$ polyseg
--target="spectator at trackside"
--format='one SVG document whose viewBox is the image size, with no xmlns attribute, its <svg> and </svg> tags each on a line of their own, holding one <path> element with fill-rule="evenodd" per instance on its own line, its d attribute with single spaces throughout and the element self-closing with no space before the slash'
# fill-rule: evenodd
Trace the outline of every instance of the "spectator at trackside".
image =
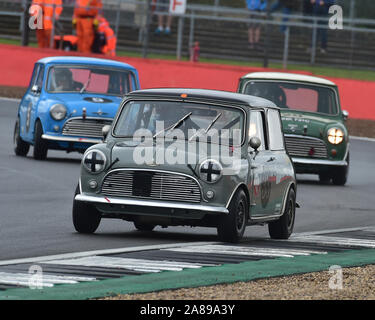
<svg viewBox="0 0 375 320">
<path fill-rule="evenodd" d="M 251 49 L 257 48 L 259 45 L 261 27 L 260 23 L 253 22 L 252 20 L 255 19 L 259 19 L 262 17 L 253 13 L 256 12 L 265 12 L 267 8 L 267 0 L 246 0 L 247 9 L 249 10 L 249 20 L 250 20 L 248 24 L 248 48 Z"/>
<path fill-rule="evenodd" d="M 335 0 L 310 0 L 312 7 L 312 9 L 313 15 L 319 18 L 328 18 L 329 12 L 329 7 L 335 3 Z M 321 43 L 320 50 L 321 53 L 326 53 L 327 49 L 327 30 L 328 22 L 326 21 L 318 21 L 318 25 L 323 26 L 319 28 L 318 27 L 317 38 L 318 42 L 320 38 Z"/>
<path fill-rule="evenodd" d="M 156 30 L 155 29 L 155 34 L 158 35 L 162 34 L 164 32 L 165 35 L 170 35 L 171 33 L 172 16 L 170 15 L 166 16 L 165 14 L 169 12 L 169 10 L 170 0 L 156 0 L 156 10 L 158 14 L 158 26 Z M 164 21 L 166 18 L 166 23 L 164 26 Z"/>
<path fill-rule="evenodd" d="M 302 10 L 304 15 L 308 15 L 308 16 L 313 14 L 313 6 L 311 2 L 311 0 L 304 0 L 303 3 L 303 8 Z"/>
<path fill-rule="evenodd" d="M 282 9 L 282 13 L 284 14 L 283 21 L 284 24 L 280 27 L 281 32 L 285 32 L 287 28 L 285 24 L 287 21 L 288 23 L 289 18 L 288 16 L 294 11 L 298 10 L 300 1 L 298 0 L 278 0 L 271 6 L 270 11 L 270 12 L 274 12 L 278 10 Z"/>
</svg>

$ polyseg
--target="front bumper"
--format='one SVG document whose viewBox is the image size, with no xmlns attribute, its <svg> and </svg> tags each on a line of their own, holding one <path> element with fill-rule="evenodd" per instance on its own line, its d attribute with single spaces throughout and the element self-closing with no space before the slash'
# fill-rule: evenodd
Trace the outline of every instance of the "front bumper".
<svg viewBox="0 0 375 320">
<path fill-rule="evenodd" d="M 312 159 L 310 158 L 300 158 L 292 157 L 292 160 L 294 164 L 299 165 L 326 166 L 347 166 L 348 164 L 349 163 L 345 160 L 338 160 L 340 161 L 334 160 Z"/>
<path fill-rule="evenodd" d="M 95 144 L 100 143 L 103 141 L 100 139 L 91 138 L 77 137 L 59 136 L 44 134 L 42 136 L 43 139 L 52 141 L 61 142 L 73 142 Z"/>
<path fill-rule="evenodd" d="M 127 199 L 114 198 L 110 197 L 94 196 L 89 196 L 81 194 L 75 195 L 75 200 L 85 202 L 96 204 L 100 204 L 120 206 L 139 207 L 148 207 L 148 209 L 152 208 L 165 209 L 173 209 L 191 211 L 204 213 L 219 214 L 228 214 L 229 212 L 227 208 L 223 207 L 219 207 L 203 205 L 176 202 L 149 200 Z"/>
</svg>

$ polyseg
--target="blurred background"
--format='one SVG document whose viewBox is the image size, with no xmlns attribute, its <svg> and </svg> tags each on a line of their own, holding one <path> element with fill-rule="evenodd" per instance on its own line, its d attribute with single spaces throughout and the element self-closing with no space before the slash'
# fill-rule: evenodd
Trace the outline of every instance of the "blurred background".
<svg viewBox="0 0 375 320">
<path fill-rule="evenodd" d="M 157 32 L 161 15 L 168 19 L 169 13 L 154 1 L 112 0 L 103 0 L 102 13 L 109 23 L 117 39 L 116 55 L 165 58 L 181 60 L 189 60 L 194 46 L 199 46 L 199 61 L 209 60 L 218 63 L 245 64 L 264 67 L 272 66 L 277 68 L 295 66 L 300 70 L 305 66 L 337 67 L 348 69 L 373 69 L 375 65 L 374 53 L 375 49 L 375 2 L 371 0 L 337 0 L 331 2 L 343 8 L 343 29 L 330 29 L 328 23 L 331 16 L 326 12 L 317 14 L 307 7 L 305 0 L 285 1 L 260 1 L 264 8 L 257 10 L 250 10 L 249 1 L 231 0 L 188 0 L 185 13 L 172 17 L 170 33 Z M 0 0 L 0 43 L 20 44 L 36 46 L 36 31 L 25 28 L 25 24 L 28 20 L 26 7 L 31 3 L 27 0 Z M 62 13 L 53 31 L 54 35 L 73 35 L 72 16 L 76 0 L 64 0 Z"/>
</svg>

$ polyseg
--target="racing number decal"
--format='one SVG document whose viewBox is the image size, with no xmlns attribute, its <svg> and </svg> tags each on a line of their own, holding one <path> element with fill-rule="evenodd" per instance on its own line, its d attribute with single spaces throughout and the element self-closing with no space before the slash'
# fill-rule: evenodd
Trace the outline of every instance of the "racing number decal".
<svg viewBox="0 0 375 320">
<path fill-rule="evenodd" d="M 27 109 L 26 118 L 26 132 L 29 132 L 30 125 L 31 115 L 32 106 L 32 102 L 30 102 Z"/>
</svg>

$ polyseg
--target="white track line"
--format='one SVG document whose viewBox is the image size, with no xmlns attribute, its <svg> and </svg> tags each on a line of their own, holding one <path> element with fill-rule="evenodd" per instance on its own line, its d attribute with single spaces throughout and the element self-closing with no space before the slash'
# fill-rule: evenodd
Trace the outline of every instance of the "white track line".
<svg viewBox="0 0 375 320">
<path fill-rule="evenodd" d="M 99 255 L 104 255 L 117 254 L 121 253 L 142 251 L 164 249 L 176 247 L 193 246 L 200 246 L 202 245 L 220 243 L 218 242 L 189 242 L 185 243 L 179 243 L 158 245 L 142 246 L 124 248 L 110 249 L 99 250 L 79 252 L 63 254 L 27 258 L 8 260 L 0 261 L 0 266 L 9 265 L 28 263 L 42 263 L 53 260 L 69 259 Z"/>
<path fill-rule="evenodd" d="M 51 287 L 55 284 L 75 284 L 79 282 L 95 281 L 98 279 L 91 277 L 83 277 L 56 275 L 43 274 L 38 282 L 44 287 Z M 14 273 L 0 272 L 0 284 L 6 284 L 24 286 L 30 286 L 30 280 L 33 280 L 33 274 L 23 273 Z"/>
<path fill-rule="evenodd" d="M 204 266 L 216 266 L 219 264 L 203 264 L 182 262 L 178 262 L 162 260 L 151 260 L 141 259 L 123 258 L 117 257 L 95 256 L 85 257 L 73 259 L 55 260 L 46 262 L 47 264 L 60 265 L 70 265 L 90 267 L 117 268 L 146 272 L 176 271 L 181 271 L 186 268 L 195 269 L 200 268 Z"/>
<path fill-rule="evenodd" d="M 98 255 L 106 255 L 130 252 L 144 251 L 149 250 L 167 249 L 174 248 L 180 248 L 192 246 L 197 247 L 207 245 L 219 245 L 223 242 L 189 242 L 178 244 L 180 243 L 157 245 L 143 246 L 123 248 L 88 251 L 71 253 L 27 258 L 7 260 L 0 261 L 0 266 L 9 265 L 29 263 L 43 263 L 48 261 L 55 260 L 69 259 L 93 256 Z M 375 231 L 375 226 L 370 227 L 366 226 L 367 227 L 363 227 L 340 229 L 336 229 L 317 231 L 311 232 L 295 233 L 290 240 L 296 237 L 314 235 L 321 235 L 329 233 L 334 233 L 354 231 Z"/>
<path fill-rule="evenodd" d="M 313 254 L 327 254 L 327 252 L 323 251 L 307 250 L 303 250 L 283 248 L 275 248 L 255 247 L 241 246 L 219 245 L 207 245 L 194 248 L 196 247 L 192 247 L 174 248 L 166 249 L 167 251 L 180 252 L 197 253 L 218 254 L 235 255 L 258 256 L 281 257 L 287 257 L 292 258 L 295 256 L 307 256 Z"/>
<path fill-rule="evenodd" d="M 326 236 L 312 235 L 293 236 L 288 240 L 282 240 L 280 241 L 295 242 L 312 243 L 317 244 L 332 245 L 345 246 L 356 247 L 371 248 L 375 248 L 375 240 L 357 239 L 353 238 L 335 237 Z"/>
<path fill-rule="evenodd" d="M 359 140 L 371 142 L 375 142 L 375 138 L 361 137 L 355 136 L 351 136 L 348 138 L 355 140 Z"/>
<path fill-rule="evenodd" d="M 14 98 L 10 98 L 0 97 L 0 102 L 3 101 L 9 101 L 19 103 L 21 102 L 21 99 Z"/>
<path fill-rule="evenodd" d="M 319 231 L 307 232 L 295 233 L 291 236 L 293 237 L 296 236 L 315 235 L 320 235 L 332 233 L 341 233 L 355 231 L 374 231 L 375 233 L 375 226 L 368 226 L 364 227 L 347 228 L 335 229 L 330 229 Z"/>
</svg>

